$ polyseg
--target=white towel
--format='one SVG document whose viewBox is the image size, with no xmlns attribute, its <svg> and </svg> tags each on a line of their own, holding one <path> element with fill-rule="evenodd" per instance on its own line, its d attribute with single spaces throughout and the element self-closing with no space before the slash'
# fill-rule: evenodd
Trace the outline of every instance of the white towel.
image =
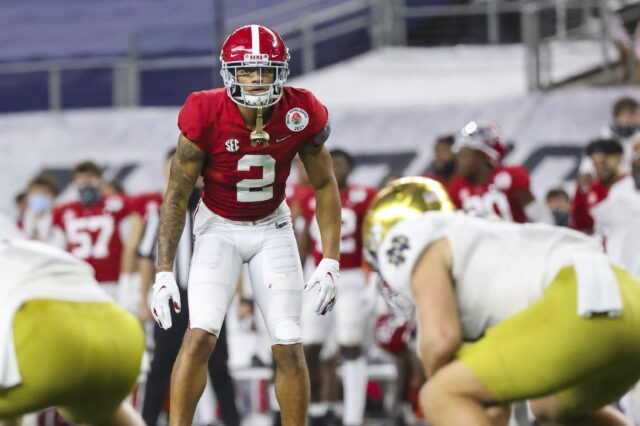
<svg viewBox="0 0 640 426">
<path fill-rule="evenodd" d="M 604 254 L 594 253 L 586 253 L 584 254 L 578 254 L 573 257 L 573 262 L 577 278 L 577 312 L 579 316 L 588 318 L 595 314 L 606 314 L 611 317 L 615 317 L 620 315 L 623 308 L 618 281 L 610 265 L 610 261 Z"/>
</svg>

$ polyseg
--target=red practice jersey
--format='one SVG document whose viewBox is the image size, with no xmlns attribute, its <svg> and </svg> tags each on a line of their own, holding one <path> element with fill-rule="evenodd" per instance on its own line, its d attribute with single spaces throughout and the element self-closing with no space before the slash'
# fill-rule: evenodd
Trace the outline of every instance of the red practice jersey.
<svg viewBox="0 0 640 426">
<path fill-rule="evenodd" d="M 191 93 L 179 114 L 178 125 L 183 135 L 206 153 L 206 161 L 202 171 L 204 182 L 203 202 L 213 212 L 229 220 L 250 221 L 262 219 L 276 210 L 285 197 L 285 188 L 294 156 L 324 128 L 328 121 L 328 111 L 308 90 L 285 87 L 282 98 L 274 105 L 272 114 L 264 129 L 271 136 L 268 145 L 260 144 L 252 146 L 249 138 L 251 131 L 246 128 L 237 105 L 228 97 L 225 88 Z"/>
<path fill-rule="evenodd" d="M 64 232 L 67 249 L 70 253 L 92 265 L 98 282 L 110 282 L 117 281 L 119 277 L 121 257 L 123 248 L 119 230 L 120 224 L 131 213 L 138 212 L 135 205 L 130 198 L 116 195 L 102 198 L 99 203 L 91 206 L 86 206 L 77 201 L 61 205 L 55 208 L 53 212 L 53 224 Z"/>
<path fill-rule="evenodd" d="M 606 198 L 609 192 L 609 188 L 596 179 L 588 188 L 577 188 L 574 197 L 572 205 L 570 226 L 575 229 L 590 234 L 594 231 L 594 220 L 591 215 L 590 210 Z"/>
<path fill-rule="evenodd" d="M 368 207 L 378 190 L 358 185 L 350 185 L 340 192 L 342 208 L 341 213 L 342 222 L 341 229 L 340 254 L 340 269 L 347 269 L 360 268 L 362 264 L 362 224 Z M 302 204 L 303 213 L 306 220 L 310 223 L 311 253 L 317 266 L 323 258 L 320 232 L 315 215 L 315 198 L 312 192 Z"/>
<path fill-rule="evenodd" d="M 522 223 L 527 221 L 524 210 L 516 200 L 516 194 L 522 190 L 529 190 L 530 186 L 529 172 L 523 167 L 519 166 L 499 166 L 494 169 L 487 183 L 476 185 L 469 182 L 460 176 L 455 176 L 450 182 L 447 189 L 452 201 L 458 209 L 483 215 L 497 215 L 506 220 Z"/>
</svg>

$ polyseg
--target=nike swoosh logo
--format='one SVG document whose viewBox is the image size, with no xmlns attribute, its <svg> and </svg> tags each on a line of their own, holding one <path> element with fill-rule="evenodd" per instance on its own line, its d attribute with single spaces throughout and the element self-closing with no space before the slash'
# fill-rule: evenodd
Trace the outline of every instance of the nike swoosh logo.
<svg viewBox="0 0 640 426">
<path fill-rule="evenodd" d="M 278 223 L 277 224 L 277 221 L 275 225 L 277 229 L 280 229 L 284 227 L 288 224 L 288 222 Z"/>
<path fill-rule="evenodd" d="M 277 138 L 275 141 L 276 144 L 281 142 L 291 137 L 292 135 L 290 134 L 282 138 Z"/>
</svg>

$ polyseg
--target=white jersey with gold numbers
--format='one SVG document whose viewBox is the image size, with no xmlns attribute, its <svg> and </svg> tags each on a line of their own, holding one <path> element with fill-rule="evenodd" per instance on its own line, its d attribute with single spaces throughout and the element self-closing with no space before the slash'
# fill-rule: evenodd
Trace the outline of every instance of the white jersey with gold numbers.
<svg viewBox="0 0 640 426">
<path fill-rule="evenodd" d="M 591 253 L 605 256 L 598 240 L 575 231 L 543 224 L 517 224 L 496 220 L 473 217 L 463 213 L 428 212 L 419 218 L 401 222 L 393 227 L 385 238 L 378 252 L 378 258 L 381 274 L 391 287 L 406 296 L 411 297 L 410 285 L 412 272 L 421 255 L 430 244 L 444 237 L 450 242 L 453 259 L 453 275 L 464 339 L 470 341 L 478 339 L 486 329 L 519 312 L 540 298 L 559 270 L 572 264 L 576 255 Z"/>
</svg>

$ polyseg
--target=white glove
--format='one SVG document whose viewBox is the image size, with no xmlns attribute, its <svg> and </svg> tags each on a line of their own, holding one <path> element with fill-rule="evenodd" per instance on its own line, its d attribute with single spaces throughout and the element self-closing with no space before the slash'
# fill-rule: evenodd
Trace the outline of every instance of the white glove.
<svg viewBox="0 0 640 426">
<path fill-rule="evenodd" d="M 332 310 L 337 297 L 339 282 L 339 261 L 332 259 L 324 258 L 320 262 L 311 278 L 307 283 L 303 289 L 308 292 L 319 284 L 319 292 L 318 301 L 315 309 L 317 314 L 323 315 Z"/>
<path fill-rule="evenodd" d="M 153 290 L 150 309 L 155 320 L 162 329 L 169 329 L 172 325 L 172 321 L 169 300 L 172 300 L 173 307 L 176 313 L 180 313 L 181 309 L 180 293 L 172 272 L 157 272 Z"/>
</svg>

